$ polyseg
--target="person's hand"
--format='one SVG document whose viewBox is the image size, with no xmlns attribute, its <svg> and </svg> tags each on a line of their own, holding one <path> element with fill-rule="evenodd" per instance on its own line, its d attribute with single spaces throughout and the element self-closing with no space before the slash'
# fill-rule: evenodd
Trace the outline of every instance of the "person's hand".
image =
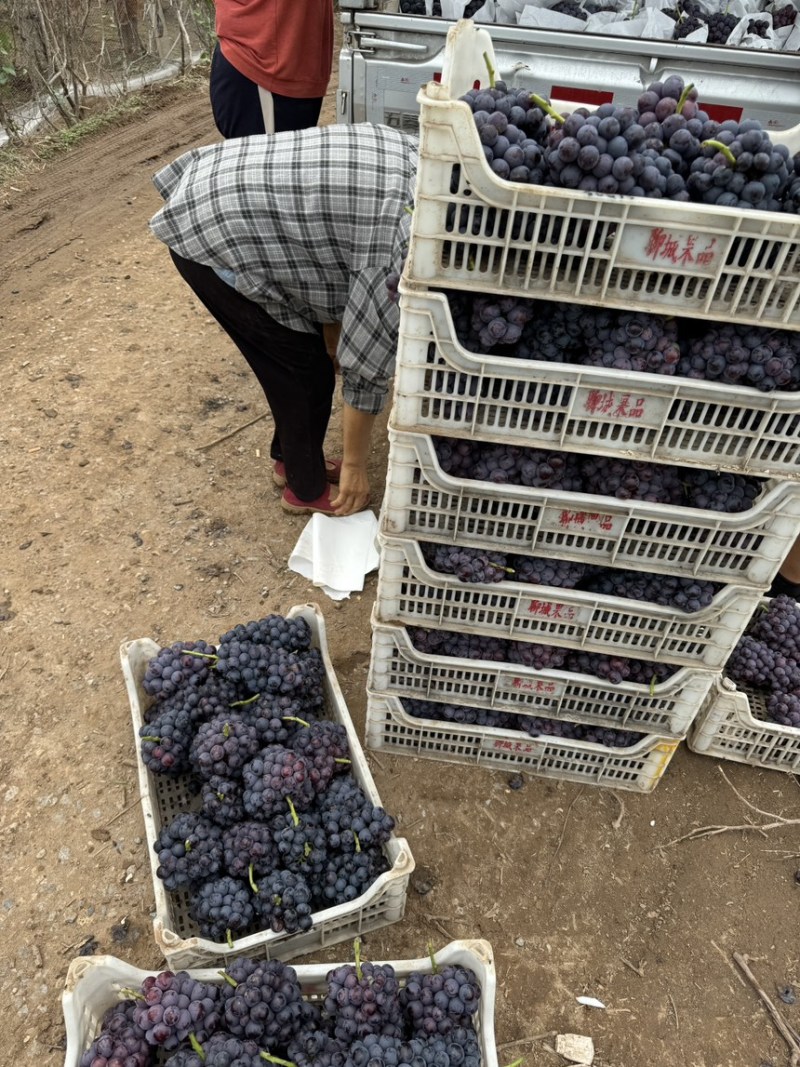
<svg viewBox="0 0 800 1067">
<path fill-rule="evenodd" d="M 343 463 L 340 473 L 339 492 L 332 502 L 336 516 L 344 516 L 356 513 L 363 510 L 369 504 L 370 490 L 368 477 L 365 465 Z"/>
</svg>

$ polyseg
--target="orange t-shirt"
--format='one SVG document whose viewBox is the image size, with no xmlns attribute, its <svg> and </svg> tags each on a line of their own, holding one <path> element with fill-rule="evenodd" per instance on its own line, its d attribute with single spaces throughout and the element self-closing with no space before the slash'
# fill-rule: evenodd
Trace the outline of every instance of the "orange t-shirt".
<svg viewBox="0 0 800 1067">
<path fill-rule="evenodd" d="M 242 74 L 263 88 L 281 95 L 297 98 L 317 98 L 325 95 L 331 74 L 333 53 L 333 0 L 216 0 L 216 30 L 223 56 Z"/>
</svg>

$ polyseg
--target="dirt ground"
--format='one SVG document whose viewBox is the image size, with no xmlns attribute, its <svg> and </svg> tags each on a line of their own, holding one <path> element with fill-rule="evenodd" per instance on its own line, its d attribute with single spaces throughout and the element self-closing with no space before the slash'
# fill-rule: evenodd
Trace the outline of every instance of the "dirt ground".
<svg viewBox="0 0 800 1067">
<path fill-rule="evenodd" d="M 156 169 L 189 147 L 216 139 L 204 87 L 197 81 L 161 92 L 157 109 L 81 143 L 71 153 L 0 189 L 0 315 L 3 365 L 0 467 L 3 483 L 0 676 L 2 739 L 0 760 L 0 996 L 5 1064 L 61 1064 L 65 1043 L 60 998 L 68 961 L 86 945 L 153 969 L 161 965 L 152 935 L 153 882 L 138 799 L 135 750 L 118 655 L 121 641 L 147 635 L 161 643 L 219 636 L 233 624 L 316 599 L 324 611 L 333 661 L 358 730 L 363 733 L 374 575 L 363 594 L 336 605 L 287 569 L 286 560 L 305 522 L 281 512 L 266 461 L 270 428 L 267 418 L 231 434 L 264 412 L 263 400 L 242 359 L 188 292 L 146 224 L 160 203 L 149 179 Z M 776 989 L 800 983 L 798 931 L 800 791 L 796 777 L 698 757 L 682 746 L 654 794 L 643 796 L 532 778 L 514 792 L 501 773 L 382 754 L 368 757 L 380 792 L 417 860 L 404 921 L 368 937 L 364 952 L 375 960 L 415 957 L 454 938 L 481 937 L 492 942 L 497 970 L 496 1032 L 502 1065 L 522 1056 L 527 1067 L 557 1065 L 551 1033 L 590 1034 L 601 1067 L 783 1067 L 787 1049 L 753 990 L 738 977 L 730 955 L 747 953 L 757 978 L 790 1023 L 800 1029 L 800 1004 L 782 1004 Z M 736 831 L 664 847 L 694 827 L 774 820 L 749 811 L 743 800 L 796 822 L 764 833 Z M 376 508 L 386 466 L 386 436 L 378 432 L 370 462 Z M 600 998 L 604 1010 L 579 1006 L 579 994 Z M 344 957 L 335 946 L 313 958 L 329 962 Z"/>
</svg>

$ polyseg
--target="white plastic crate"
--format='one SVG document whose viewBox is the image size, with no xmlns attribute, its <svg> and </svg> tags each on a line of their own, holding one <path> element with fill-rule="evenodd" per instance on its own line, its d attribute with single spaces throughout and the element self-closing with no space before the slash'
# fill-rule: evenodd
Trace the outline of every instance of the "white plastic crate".
<svg viewBox="0 0 800 1067">
<path fill-rule="evenodd" d="M 497 68 L 490 34 L 466 19 L 448 31 L 441 82 L 430 81 L 420 89 L 420 152 L 411 242 L 405 278 L 415 284 L 473 288 L 478 291 L 547 297 L 632 310 L 654 311 L 748 323 L 800 328 L 800 216 L 594 193 L 512 183 L 500 179 L 488 168 L 470 109 L 458 99 L 476 84 L 489 85 L 487 61 Z"/>
<path fill-rule="evenodd" d="M 392 422 L 400 430 L 480 439 L 516 445 L 544 447 L 727 470 L 756 475 L 800 479 L 800 393 L 764 393 L 754 389 L 681 377 L 620 371 L 471 353 L 458 343 L 446 296 L 439 293 L 421 293 L 403 287 Z"/>
<path fill-rule="evenodd" d="M 517 664 L 430 655 L 415 649 L 404 626 L 378 623 L 373 614 L 373 638 L 368 690 L 390 697 L 401 697 L 566 720 L 599 726 L 683 737 L 698 713 L 717 673 L 683 668 L 664 681 L 648 687 L 627 682 L 615 684 L 593 676 L 560 670 L 537 670 Z"/>
<path fill-rule="evenodd" d="M 154 938 L 171 969 L 223 964 L 227 958 L 244 955 L 286 960 L 399 921 L 403 917 L 409 880 L 415 865 L 407 840 L 392 835 L 383 849 L 390 869 L 379 876 L 367 891 L 353 901 L 315 912 L 311 929 L 295 933 L 261 931 L 234 940 L 232 946 L 199 937 L 197 924 L 189 917 L 189 897 L 186 891 L 168 892 L 156 874 L 158 862 L 153 846 L 162 827 L 178 813 L 198 808 L 199 800 L 190 790 L 188 777 L 152 774 L 139 759 L 139 728 L 144 722 L 143 713 L 152 701 L 141 686 L 148 662 L 160 649 L 151 639 L 139 639 L 122 643 L 120 657 L 130 704 L 139 775 L 140 794 L 155 898 Z M 289 618 L 304 617 L 312 630 L 312 646 L 320 650 L 325 668 L 325 709 L 328 717 L 346 727 L 351 756 L 351 772 L 374 805 L 382 805 L 329 657 L 322 614 L 315 603 L 293 607 L 287 614 Z"/>
<path fill-rule="evenodd" d="M 105 1012 L 126 995 L 125 990 L 137 989 L 148 975 L 159 973 L 138 969 L 112 956 L 73 958 L 67 973 L 62 1000 L 67 1042 L 64 1067 L 78 1067 L 82 1053 L 88 1048 L 96 1035 Z M 498 1067 L 494 1029 L 496 975 L 491 945 L 483 940 L 452 941 L 434 954 L 438 966 L 457 965 L 472 968 L 480 982 L 481 996 L 475 1019 L 475 1027 L 480 1043 L 483 1067 Z M 300 965 L 294 967 L 305 999 L 320 1002 L 327 991 L 326 975 L 339 963 Z M 413 972 L 431 973 L 432 965 L 429 957 L 411 960 L 390 961 L 401 981 Z M 217 968 L 205 970 L 191 970 L 194 978 L 209 983 L 220 984 L 224 981 Z"/>
<path fill-rule="evenodd" d="M 627 748 L 611 748 L 591 742 L 566 740 L 549 736 L 534 738 L 516 731 L 419 719 L 406 715 L 397 698 L 369 692 L 368 697 L 366 732 L 367 747 L 378 751 L 480 766 L 486 769 L 527 773 L 532 775 L 648 793 L 657 785 L 681 740 L 649 735 Z"/>
<path fill-rule="evenodd" d="M 441 469 L 430 436 L 391 430 L 387 486 L 382 509 L 382 533 L 388 537 L 400 536 L 527 555 L 539 555 L 631 569 L 688 576 L 767 589 L 800 530 L 800 482 L 768 482 L 750 510 L 731 514 L 581 493 L 567 493 L 451 477 Z"/>
<path fill-rule="evenodd" d="M 764 699 L 762 694 L 740 690 L 729 680 L 723 678 L 713 686 L 688 738 L 689 747 L 696 753 L 735 761 L 766 769 L 774 769 L 794 773 L 800 772 L 800 730 L 756 717 L 752 709 L 763 709 Z"/>
<path fill-rule="evenodd" d="M 522 583 L 512 579 L 490 584 L 464 583 L 452 575 L 438 573 L 427 565 L 417 541 L 381 537 L 381 555 L 376 604 L 376 621 L 472 632 L 644 659 L 696 668 L 721 669 L 762 598 L 759 590 L 726 586 L 707 608 L 691 614 L 649 603 L 589 592 Z"/>
</svg>

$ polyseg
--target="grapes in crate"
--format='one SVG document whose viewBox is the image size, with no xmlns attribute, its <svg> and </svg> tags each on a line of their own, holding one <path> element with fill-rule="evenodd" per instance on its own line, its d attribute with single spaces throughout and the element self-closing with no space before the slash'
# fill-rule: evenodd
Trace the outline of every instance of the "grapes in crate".
<svg viewBox="0 0 800 1067">
<path fill-rule="evenodd" d="M 351 902 L 391 868 L 383 851 L 395 824 L 390 815 L 370 802 L 354 778 L 346 726 L 326 718 L 321 652 L 311 646 L 311 630 L 305 620 L 272 616 L 232 628 L 215 647 L 202 642 L 182 642 L 158 653 L 160 677 L 178 650 L 200 650 L 203 667 L 172 677 L 172 691 L 152 704 L 148 721 L 140 729 L 141 758 L 151 770 L 166 773 L 199 798 L 202 810 L 182 811 L 160 827 L 153 847 L 158 857 L 157 875 L 167 892 L 183 894 L 201 936 L 230 944 L 234 938 L 267 929 L 284 932 L 307 929 L 313 922 L 313 910 Z M 259 898 L 259 887 L 271 886 L 268 904 Z M 263 693 L 251 692 L 256 679 L 267 687 Z"/>
<path fill-rule="evenodd" d="M 633 107 L 604 102 L 594 112 L 582 107 L 565 116 L 556 111 L 545 96 L 496 84 L 493 88 L 470 89 L 461 99 L 470 107 L 487 163 L 496 176 L 509 181 L 611 195 L 615 194 L 772 211 L 796 211 L 790 189 L 794 171 L 787 146 L 773 143 L 757 119 L 715 121 L 699 106 L 697 90 L 675 75 L 650 84 Z M 710 43 L 724 44 L 738 20 L 733 14 L 716 13 L 705 19 Z M 683 7 L 673 31 L 677 38 L 699 27 L 700 11 Z M 477 207 L 471 217 L 473 227 L 495 227 L 495 210 Z M 451 226 L 467 233 L 469 213 L 455 211 L 455 204 L 448 220 Z M 583 245 L 589 232 L 584 223 L 572 230 L 572 241 Z M 558 244 L 565 235 L 558 219 L 550 243 Z"/>
<path fill-rule="evenodd" d="M 753 712 L 781 725 L 800 728 L 800 604 L 787 594 L 770 598 L 767 608 L 756 613 L 751 620 L 744 635 L 739 639 L 726 664 L 724 674 L 747 692 L 762 697 L 751 702 Z"/>
<path fill-rule="evenodd" d="M 134 1014 L 137 1009 L 137 1002 L 132 999 L 126 999 L 112 1006 L 105 1014 L 101 1022 L 100 1031 L 89 1047 L 82 1055 L 79 1067 L 115 1067 L 119 1064 L 125 1067 L 147 1067 L 151 1063 L 152 1047 L 148 1041 L 144 1029 L 135 1022 Z"/>
<path fill-rule="evenodd" d="M 403 983 L 391 963 L 376 964 L 363 959 L 358 938 L 354 946 L 354 962 L 333 966 L 327 973 L 322 997 L 305 995 L 294 967 L 280 961 L 230 956 L 215 982 L 202 982 L 190 973 L 166 971 L 147 976 L 138 988 L 121 990 L 126 998 L 110 1008 L 101 1021 L 99 1031 L 81 1058 L 80 1067 L 256 1067 L 267 1059 L 298 1067 L 482 1067 L 476 1025 L 483 995 L 478 977 L 467 965 L 440 965 L 431 954 L 431 971 L 413 971 Z"/>
</svg>

